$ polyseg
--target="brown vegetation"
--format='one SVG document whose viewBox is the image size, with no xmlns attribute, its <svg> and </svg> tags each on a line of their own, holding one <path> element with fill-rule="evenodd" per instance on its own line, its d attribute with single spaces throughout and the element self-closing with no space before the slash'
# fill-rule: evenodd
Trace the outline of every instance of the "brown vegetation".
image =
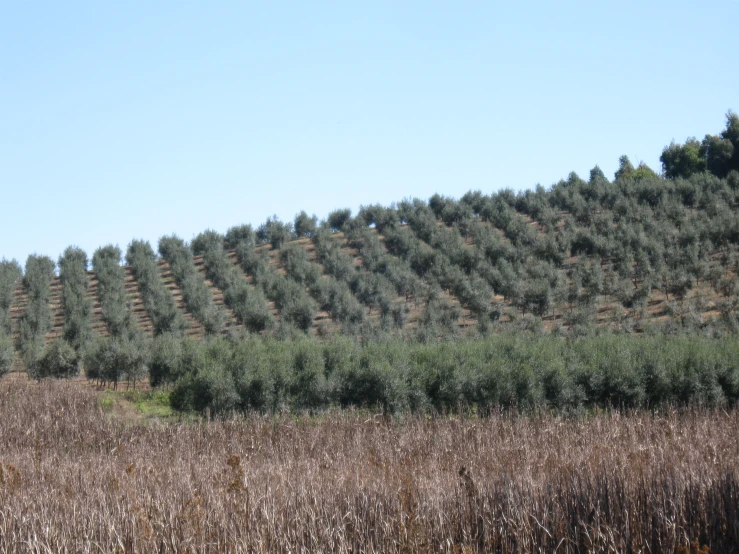
<svg viewBox="0 0 739 554">
<path fill-rule="evenodd" d="M 0 382 L 0 551 L 5 552 L 556 552 L 707 552 L 735 552 L 739 541 L 739 412 L 597 413 L 584 418 L 499 415 L 485 418 L 413 417 L 395 419 L 348 411 L 317 417 L 255 417 L 225 421 L 134 421 L 107 412 L 99 394 L 66 382 L 23 383 L 16 380 Z"/>
</svg>

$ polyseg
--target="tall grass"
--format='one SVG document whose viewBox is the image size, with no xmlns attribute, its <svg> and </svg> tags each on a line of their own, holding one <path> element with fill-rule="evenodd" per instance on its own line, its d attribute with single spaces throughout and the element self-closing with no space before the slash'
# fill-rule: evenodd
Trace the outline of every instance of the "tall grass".
<svg viewBox="0 0 739 554">
<path fill-rule="evenodd" d="M 419 552 L 562 552 L 734 552 L 739 542 L 738 412 L 692 410 L 652 414 L 608 412 L 586 418 L 524 417 L 494 414 L 484 418 L 386 418 L 363 412 L 335 412 L 319 418 L 281 417 L 146 424 L 106 413 L 95 393 L 66 382 L 34 384 L 1 383 L 0 428 L 4 446 L 0 458 L 0 552 L 373 552 L 396 553 Z"/>
</svg>

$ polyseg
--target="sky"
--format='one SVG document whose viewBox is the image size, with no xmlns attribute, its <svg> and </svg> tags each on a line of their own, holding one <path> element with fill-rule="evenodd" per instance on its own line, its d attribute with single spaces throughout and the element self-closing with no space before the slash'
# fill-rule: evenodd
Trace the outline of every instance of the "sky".
<svg viewBox="0 0 739 554">
<path fill-rule="evenodd" d="M 257 226 L 273 215 L 290 222 L 302 209 L 323 219 L 335 209 L 378 203 L 386 205 L 412 196 L 427 199 L 436 193 L 457 198 L 470 190 L 530 189 L 539 184 L 548 187 L 574 171 L 585 178 L 596 163 L 611 177 L 622 154 L 660 170 L 659 155 L 666 144 L 723 130 L 727 110 L 739 111 L 735 24 L 739 19 L 739 2 L 568 2 L 422 1 L 264 2 L 228 1 L 24 2 L 0 0 L 0 257 L 24 262 L 32 252 L 57 258 L 69 244 L 83 248 L 90 258 L 97 247 L 116 243 L 124 250 L 133 238 L 150 240 L 155 249 L 160 236 L 175 234 L 189 241 L 206 228 L 222 232 L 243 222 Z"/>
</svg>

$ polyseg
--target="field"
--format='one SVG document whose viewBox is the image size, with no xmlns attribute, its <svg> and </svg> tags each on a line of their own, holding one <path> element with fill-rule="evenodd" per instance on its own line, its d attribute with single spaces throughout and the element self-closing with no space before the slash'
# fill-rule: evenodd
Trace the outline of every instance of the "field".
<svg viewBox="0 0 739 554">
<path fill-rule="evenodd" d="M 473 415 L 388 417 L 351 409 L 314 416 L 289 414 L 217 420 L 157 416 L 137 410 L 124 393 L 104 394 L 73 382 L 5 379 L 0 383 L 0 552 L 611 552 L 735 552 L 739 543 L 739 412 L 698 409 L 624 412 L 594 411 L 574 418 L 543 413 L 524 416 L 501 412 L 481 418 Z"/>
</svg>

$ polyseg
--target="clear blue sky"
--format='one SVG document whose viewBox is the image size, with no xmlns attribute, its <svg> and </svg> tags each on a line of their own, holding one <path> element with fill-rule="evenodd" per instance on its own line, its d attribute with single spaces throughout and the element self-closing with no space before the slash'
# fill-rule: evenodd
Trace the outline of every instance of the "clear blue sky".
<svg viewBox="0 0 739 554">
<path fill-rule="evenodd" d="M 722 130 L 727 109 L 739 110 L 739 78 L 736 33 L 739 5 L 737 1 L 695 2 L 407 2 L 374 0 L 370 2 L 25 2 L 0 0 L 0 256 L 22 262 L 33 252 L 57 258 L 67 245 L 79 245 L 91 256 L 97 247 L 111 242 L 125 248 L 132 238 L 149 239 L 155 248 L 159 236 L 174 233 L 188 240 L 207 227 L 222 231 L 239 223 L 259 224 L 272 214 L 289 221 L 301 208 L 322 218 L 334 209 L 440 194 L 457 197 L 474 188 L 488 193 L 507 187 L 517 190 L 555 183 L 573 170 L 584 176 L 597 163 L 611 177 L 621 154 L 659 169 L 658 155 L 667 143 Z"/>
</svg>

